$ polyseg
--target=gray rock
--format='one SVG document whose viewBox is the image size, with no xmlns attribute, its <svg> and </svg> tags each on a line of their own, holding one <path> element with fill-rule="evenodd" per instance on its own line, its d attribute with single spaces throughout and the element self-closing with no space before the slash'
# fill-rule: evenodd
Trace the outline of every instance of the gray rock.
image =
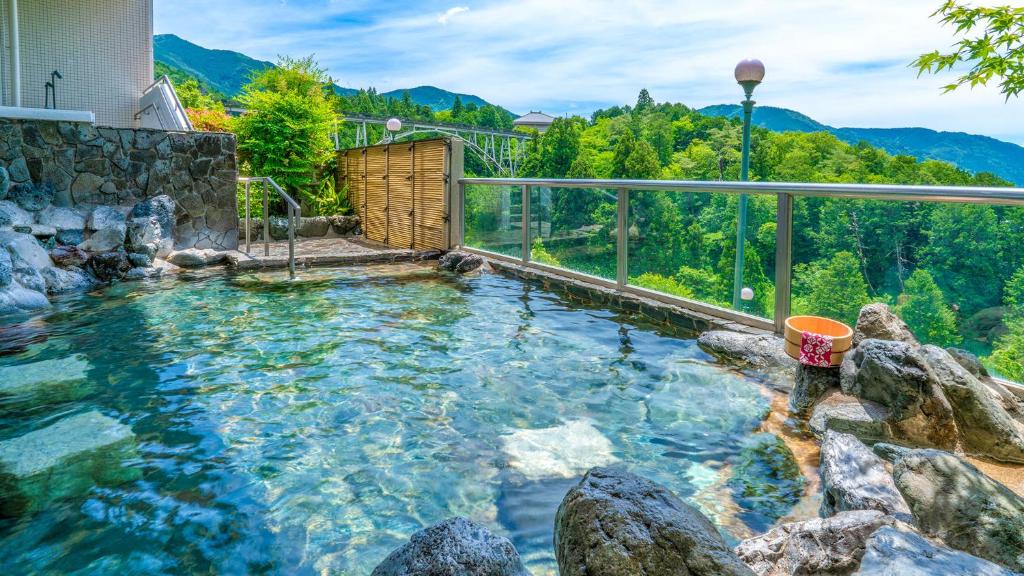
<svg viewBox="0 0 1024 576">
<path fill-rule="evenodd" d="M 132 267 L 124 277 L 125 280 L 142 280 L 146 279 L 159 278 L 162 273 L 162 269 L 154 267 Z"/>
<path fill-rule="evenodd" d="M 875 510 L 843 511 L 834 516 L 781 525 L 763 534 L 743 541 L 735 549 L 736 554 L 759 576 L 831 575 L 836 576 L 851 574 L 860 564 L 868 538 L 880 527 L 894 525 L 895 519 Z"/>
<path fill-rule="evenodd" d="M 81 249 L 74 246 L 57 246 L 50 251 L 49 255 L 54 264 L 62 268 L 77 267 L 83 266 L 88 259 L 88 254 Z"/>
<path fill-rule="evenodd" d="M 49 301 L 41 291 L 32 290 L 24 287 L 17 283 L 13 282 L 4 288 L 0 288 L 0 313 L 34 310 L 48 307 L 50 305 Z"/>
<path fill-rule="evenodd" d="M 80 248 L 89 252 L 106 252 L 116 250 L 123 246 L 125 235 L 125 228 L 123 224 L 120 228 L 107 228 L 93 232 L 85 241 L 78 245 Z"/>
<path fill-rule="evenodd" d="M 919 535 L 908 530 L 901 530 L 894 527 L 885 526 L 875 531 L 867 541 L 866 548 L 856 575 L 865 576 L 1019 576 L 1014 573 L 988 561 L 960 552 L 937 546 Z"/>
<path fill-rule="evenodd" d="M 454 271 L 460 261 L 468 255 L 466 252 L 450 251 L 441 256 L 438 261 L 438 268 L 447 271 Z"/>
<path fill-rule="evenodd" d="M 556 513 L 554 543 L 560 574 L 564 576 L 707 575 L 748 575 L 753 574 L 725 544 L 717 530 L 699 511 L 685 503 L 663 486 L 621 470 L 594 467 L 566 495 Z"/>
<path fill-rule="evenodd" d="M 13 202 L 9 200 L 0 200 L 0 228 L 19 226 L 31 226 L 33 222 L 33 216 Z"/>
<path fill-rule="evenodd" d="M 0 289 L 5 288 L 13 282 L 13 263 L 10 254 L 5 251 L 0 250 Z"/>
<path fill-rule="evenodd" d="M 298 230 L 298 236 L 309 238 L 317 238 L 325 236 L 332 227 L 327 217 L 319 216 L 321 217 L 301 217 Z"/>
<path fill-rule="evenodd" d="M 93 231 L 97 231 L 109 229 L 120 229 L 123 237 L 126 227 L 126 218 L 123 212 L 112 207 L 100 205 L 96 207 L 89 216 L 87 224 L 87 228 Z"/>
<path fill-rule="evenodd" d="M 856 324 L 853 341 L 853 346 L 859 346 L 861 342 L 867 339 L 873 339 L 898 341 L 916 344 L 917 341 L 905 323 L 890 310 L 889 306 L 883 303 L 874 303 L 864 306 L 861 310 Z"/>
<path fill-rule="evenodd" d="M 910 510 L 897 488 L 883 461 L 853 435 L 830 430 L 826 432 L 821 449 L 821 472 L 823 495 L 820 513 L 824 518 L 842 511 L 865 510 L 876 510 L 905 521 L 910 520 Z"/>
<path fill-rule="evenodd" d="M 945 349 L 954 359 L 959 364 L 977 378 L 989 377 L 987 369 L 983 366 L 976 355 L 966 350 L 954 347 L 950 347 Z"/>
<path fill-rule="evenodd" d="M 767 334 L 747 334 L 723 330 L 703 332 L 698 339 L 698 344 L 707 351 L 721 358 L 741 363 L 756 368 L 778 368 L 795 369 L 799 363 L 784 352 L 784 340 L 778 336 Z"/>
<path fill-rule="evenodd" d="M 793 453 L 783 440 L 774 434 L 765 432 L 752 435 L 744 439 L 739 453 L 730 460 L 732 473 L 726 483 L 732 493 L 734 501 L 743 509 L 742 520 L 754 530 L 765 530 L 790 511 L 803 495 L 805 480 Z"/>
<path fill-rule="evenodd" d="M 0 200 L 3 200 L 7 198 L 8 192 L 11 184 L 11 180 L 7 170 L 3 167 L 0 167 Z"/>
<path fill-rule="evenodd" d="M 163 243 L 163 238 L 161 224 L 156 216 L 134 218 L 128 221 L 125 239 L 125 247 L 132 252 L 139 252 L 147 254 L 159 252 L 159 248 Z"/>
<path fill-rule="evenodd" d="M 852 353 L 857 372 L 850 382 L 843 380 L 850 388 L 842 390 L 848 394 L 877 403 L 887 408 L 890 414 L 890 424 L 896 437 L 915 445 L 948 448 L 956 446 L 958 433 L 951 406 L 944 395 L 935 375 L 916 346 L 907 342 L 866 339 Z"/>
<path fill-rule="evenodd" d="M 970 553 L 1017 571 L 1024 571 L 1024 499 L 952 454 L 934 449 L 909 450 L 895 461 L 893 468 L 893 474 L 896 485 L 909 505 L 916 525 L 925 535 L 939 539 L 952 548 Z"/>
<path fill-rule="evenodd" d="M 789 410 L 793 413 L 799 415 L 806 415 L 823 395 L 832 389 L 839 387 L 839 370 L 835 368 L 825 368 L 798 364 L 796 371 L 795 385 L 789 395 Z"/>
<path fill-rule="evenodd" d="M 176 208 L 176 202 L 168 195 L 159 195 L 138 203 L 133 207 L 130 215 L 133 219 L 155 217 L 159 223 L 161 236 L 157 252 L 157 257 L 163 257 L 172 252 L 175 238 L 176 218 L 175 214 Z"/>
<path fill-rule="evenodd" d="M 64 268 L 50 267 L 42 270 L 41 273 L 46 285 L 46 292 L 52 295 L 76 292 L 83 292 L 92 289 L 95 285 L 96 281 L 92 278 L 80 268 Z"/>
<path fill-rule="evenodd" d="M 81 230 L 85 228 L 85 217 L 70 208 L 51 206 L 36 214 L 36 223 L 42 225 L 51 226 L 59 230 Z"/>
<path fill-rule="evenodd" d="M 227 253 L 209 249 L 203 249 L 191 248 L 189 249 L 173 252 L 168 256 L 167 261 L 177 266 L 185 268 L 194 268 L 203 267 L 226 261 Z"/>
<path fill-rule="evenodd" d="M 1006 462 L 1024 463 L 1024 426 L 1010 415 L 1004 407 L 1003 400 L 991 389 L 983 384 L 946 351 L 936 346 L 927 345 L 921 348 L 921 353 L 933 370 L 943 391 L 951 406 L 958 426 L 962 447 L 968 453 Z"/>
<path fill-rule="evenodd" d="M 74 229 L 72 230 L 59 230 L 55 236 L 56 243 L 60 245 L 73 246 L 77 246 L 85 241 L 84 229 Z"/>
<path fill-rule="evenodd" d="M 54 198 L 56 192 L 54 186 L 48 183 L 26 183 L 16 185 L 11 187 L 6 198 L 16 203 L 23 209 L 30 212 L 38 212 L 50 205 Z"/>
<path fill-rule="evenodd" d="M 522 563 L 518 553 L 508 539 L 495 535 L 482 526 L 460 517 L 446 520 L 415 533 L 408 543 L 393 552 L 373 570 L 372 576 L 529 576 L 529 572 Z"/>
<path fill-rule="evenodd" d="M 108 282 L 123 279 L 132 266 L 125 252 L 115 251 L 92 254 L 86 264 L 86 269 L 99 280 L 103 282 Z"/>
<path fill-rule="evenodd" d="M 268 218 L 270 235 L 271 239 L 274 240 L 279 241 L 288 239 L 288 219 L 284 217 L 272 216 Z"/>
<path fill-rule="evenodd" d="M 458 274 L 466 274 L 474 271 L 482 267 L 485 263 L 484 259 L 480 256 L 475 254 L 469 254 L 460 260 L 457 266 L 455 267 L 454 272 Z"/>
<path fill-rule="evenodd" d="M 130 261 L 134 267 L 141 268 L 147 268 L 151 266 L 153 262 L 152 258 L 148 255 L 144 253 L 129 253 L 128 256 Z"/>
<path fill-rule="evenodd" d="M 6 249 L 11 256 L 16 271 L 21 265 L 38 271 L 52 265 L 49 255 L 39 242 L 32 235 L 13 232 L 0 231 L 0 248 Z"/>
<path fill-rule="evenodd" d="M 31 226 L 30 234 L 37 238 L 43 240 L 51 238 L 55 236 L 57 232 L 57 229 L 51 226 L 45 225 L 35 224 Z"/>
<path fill-rule="evenodd" d="M 892 439 L 892 432 L 889 422 L 889 411 L 879 404 L 843 394 L 838 389 L 828 393 L 815 407 L 808 423 L 813 433 L 819 437 L 823 437 L 827 430 L 849 433 L 866 442 L 884 441 Z"/>
<path fill-rule="evenodd" d="M 872 446 L 872 450 L 876 455 L 890 463 L 894 462 L 899 458 L 906 454 L 911 448 L 883 442 L 879 442 Z"/>
<path fill-rule="evenodd" d="M 342 216 L 342 214 L 328 217 L 331 227 L 336 234 L 341 235 L 346 235 L 354 232 L 360 226 L 360 220 L 358 216 L 352 215 Z"/>
</svg>

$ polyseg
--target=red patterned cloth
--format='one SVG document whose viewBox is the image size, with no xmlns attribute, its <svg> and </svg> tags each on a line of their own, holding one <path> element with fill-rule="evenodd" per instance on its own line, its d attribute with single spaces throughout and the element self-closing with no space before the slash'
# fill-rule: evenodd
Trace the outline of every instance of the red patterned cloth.
<svg viewBox="0 0 1024 576">
<path fill-rule="evenodd" d="M 834 338 L 810 332 L 802 332 L 801 339 L 800 356 L 799 360 L 802 364 L 819 367 L 832 367 L 831 358 L 833 342 Z"/>
</svg>

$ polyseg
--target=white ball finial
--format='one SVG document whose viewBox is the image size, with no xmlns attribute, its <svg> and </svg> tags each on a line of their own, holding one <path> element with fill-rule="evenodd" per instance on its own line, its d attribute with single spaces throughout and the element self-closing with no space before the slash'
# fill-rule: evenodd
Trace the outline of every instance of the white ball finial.
<svg viewBox="0 0 1024 576">
<path fill-rule="evenodd" d="M 765 69 L 764 65 L 760 60 L 754 59 L 745 59 L 738 63 L 735 69 L 734 73 L 736 81 L 741 84 L 747 82 L 756 83 L 760 83 L 763 79 L 765 75 Z"/>
<path fill-rule="evenodd" d="M 750 301 L 754 299 L 754 292 L 752 288 L 748 287 L 744 287 L 741 291 L 741 299 L 745 301 Z"/>
<path fill-rule="evenodd" d="M 386 126 L 387 130 L 391 132 L 398 132 L 402 127 L 402 122 L 397 118 L 392 118 L 386 121 Z"/>
</svg>

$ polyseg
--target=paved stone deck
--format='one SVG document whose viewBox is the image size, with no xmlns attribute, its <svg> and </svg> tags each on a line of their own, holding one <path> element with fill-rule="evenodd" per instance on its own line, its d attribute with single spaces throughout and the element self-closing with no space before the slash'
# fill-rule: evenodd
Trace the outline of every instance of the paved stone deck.
<svg viewBox="0 0 1024 576">
<path fill-rule="evenodd" d="M 317 266 L 372 263 L 382 263 L 411 261 L 417 259 L 420 252 L 408 249 L 394 249 L 381 244 L 356 238 L 337 238 L 301 239 L 295 241 L 296 266 L 300 268 Z M 228 253 L 229 264 L 239 269 L 284 268 L 288 266 L 288 241 L 269 243 L 269 256 L 264 256 L 264 246 L 262 242 L 252 242 L 249 254 L 244 253 L 244 242 L 240 245 L 239 250 Z"/>
</svg>

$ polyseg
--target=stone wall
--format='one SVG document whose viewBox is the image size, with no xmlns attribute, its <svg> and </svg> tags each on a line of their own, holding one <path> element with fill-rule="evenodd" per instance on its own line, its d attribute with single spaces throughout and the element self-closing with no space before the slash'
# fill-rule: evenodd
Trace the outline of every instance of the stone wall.
<svg viewBox="0 0 1024 576">
<path fill-rule="evenodd" d="M 237 248 L 239 232 L 236 190 L 236 141 L 232 134 L 196 132 L 171 132 L 143 129 L 114 129 L 83 123 L 0 119 L 0 166 L 8 169 L 12 183 L 50 184 L 55 190 L 53 205 L 72 208 L 100 205 L 130 207 L 142 200 L 166 194 L 176 202 L 175 248 L 212 248 L 220 250 Z"/>
</svg>

